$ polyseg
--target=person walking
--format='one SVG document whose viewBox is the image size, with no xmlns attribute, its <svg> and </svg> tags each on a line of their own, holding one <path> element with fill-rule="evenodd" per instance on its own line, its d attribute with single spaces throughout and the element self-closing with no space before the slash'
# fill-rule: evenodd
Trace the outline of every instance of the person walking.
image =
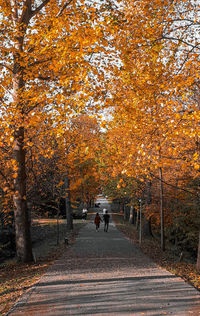
<svg viewBox="0 0 200 316">
<path fill-rule="evenodd" d="M 85 208 L 83 208 L 82 213 L 82 219 L 86 220 L 87 218 L 87 209 Z"/>
<path fill-rule="evenodd" d="M 107 210 L 106 209 L 104 216 L 103 214 L 104 224 L 104 232 L 107 232 L 108 231 L 109 223 L 110 215 L 109 215 Z"/>
<path fill-rule="evenodd" d="M 100 216 L 99 217 L 99 213 L 96 213 L 96 215 L 94 221 L 94 222 L 96 226 L 96 231 L 98 232 L 99 231 L 100 223 L 102 220 Z"/>
</svg>

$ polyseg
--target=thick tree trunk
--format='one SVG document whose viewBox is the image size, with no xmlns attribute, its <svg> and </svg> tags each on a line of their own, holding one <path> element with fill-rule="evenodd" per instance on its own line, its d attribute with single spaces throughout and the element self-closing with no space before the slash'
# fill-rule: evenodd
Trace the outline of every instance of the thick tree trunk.
<svg viewBox="0 0 200 316">
<path fill-rule="evenodd" d="M 25 160 L 24 137 L 24 128 L 20 127 L 14 134 L 15 139 L 14 152 L 14 158 L 16 162 L 17 166 L 16 174 L 14 182 L 14 197 L 13 197 L 15 209 L 14 208 L 15 220 L 16 246 L 17 256 L 18 260 L 24 262 L 28 262 L 33 260 L 32 251 L 31 237 L 30 230 L 30 220 L 28 212 L 26 197 L 26 175 Z"/>
<path fill-rule="evenodd" d="M 16 126 L 14 129 L 14 138 L 13 157 L 16 163 L 16 166 L 14 178 L 14 194 L 13 198 L 15 209 L 14 208 L 15 222 L 16 244 L 16 248 L 17 256 L 18 260 L 24 262 L 28 262 L 33 260 L 32 251 L 31 237 L 30 230 L 30 220 L 28 212 L 26 197 L 26 160 L 25 162 L 26 155 L 24 145 L 24 123 L 25 111 L 23 99 L 23 94 L 25 83 L 23 77 L 23 71 L 24 71 L 22 66 L 23 62 L 22 58 L 23 48 L 23 42 L 24 38 L 23 37 L 16 37 L 15 50 L 14 56 L 13 79 L 13 104 L 16 108 L 19 116 L 16 120 Z"/>
<path fill-rule="evenodd" d="M 198 271 L 200 272 L 200 231 L 199 234 L 199 243 L 198 248 L 197 261 L 197 265 L 196 266 Z"/>
<path fill-rule="evenodd" d="M 65 200 L 66 212 L 67 226 L 67 230 L 73 230 L 73 223 L 72 210 L 71 205 L 70 188 L 70 183 L 68 175 L 67 176 L 66 174 L 64 183 L 65 191 Z"/>
</svg>

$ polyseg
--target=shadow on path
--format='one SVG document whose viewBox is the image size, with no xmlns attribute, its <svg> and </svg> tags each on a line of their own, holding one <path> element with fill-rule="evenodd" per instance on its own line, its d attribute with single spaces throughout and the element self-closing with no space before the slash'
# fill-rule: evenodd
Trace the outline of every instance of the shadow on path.
<svg viewBox="0 0 200 316">
<path fill-rule="evenodd" d="M 28 294 L 23 297 L 8 315 L 15 316 L 36 315 L 53 316 L 78 315 L 174 315 L 200 315 L 200 297 L 199 292 L 179 278 L 160 268 L 146 256 L 133 244 L 126 239 L 121 232 L 116 229 L 115 225 L 111 223 L 108 233 L 103 233 L 103 227 L 100 228 L 100 232 L 96 233 L 93 221 L 82 229 L 75 244 L 70 251 L 66 251 L 63 255 L 47 272 L 40 281 Z"/>
</svg>

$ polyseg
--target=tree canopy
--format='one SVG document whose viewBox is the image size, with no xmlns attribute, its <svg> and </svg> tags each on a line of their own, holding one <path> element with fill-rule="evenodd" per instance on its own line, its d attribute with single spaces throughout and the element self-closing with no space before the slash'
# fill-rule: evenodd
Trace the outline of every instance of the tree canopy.
<svg viewBox="0 0 200 316">
<path fill-rule="evenodd" d="M 194 222 L 199 215 L 199 171 L 200 167 L 199 148 L 199 90 L 200 74 L 199 51 L 199 6 L 194 0 L 174 1 L 167 0 L 117 1 L 75 1 L 28 0 L 24 1 L 0 0 L 0 70 L 0 89 L 1 111 L 0 149 L 2 158 L 0 168 L 2 199 L 5 213 L 14 208 L 17 251 L 18 258 L 23 261 L 32 260 L 30 230 L 30 220 L 27 202 L 33 201 L 33 192 L 41 190 L 40 180 L 51 179 L 54 198 L 59 200 L 66 173 L 70 182 L 71 199 L 81 198 L 85 203 L 95 197 L 101 189 L 130 202 L 139 197 L 144 197 L 151 182 L 153 198 L 152 203 L 146 202 L 145 215 L 147 219 L 153 217 L 157 224 L 161 221 L 158 210 L 161 202 L 167 229 L 175 229 L 175 221 L 190 221 L 196 240 L 199 232 Z M 164 192 L 160 192 L 159 185 L 164 185 Z M 106 117 L 105 108 L 111 113 Z M 168 196 L 172 198 L 165 201 Z"/>
</svg>

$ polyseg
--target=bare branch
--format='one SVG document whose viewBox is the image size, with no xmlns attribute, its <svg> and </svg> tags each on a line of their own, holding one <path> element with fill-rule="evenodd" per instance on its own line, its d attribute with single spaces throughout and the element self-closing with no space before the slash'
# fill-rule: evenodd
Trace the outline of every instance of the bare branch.
<svg viewBox="0 0 200 316">
<path fill-rule="evenodd" d="M 189 58 L 190 54 L 191 54 L 195 47 L 191 47 L 193 48 L 189 51 L 188 52 L 183 62 L 182 63 L 181 67 L 179 68 L 178 72 L 179 74 L 182 70 L 185 64 Z"/>
<path fill-rule="evenodd" d="M 161 36 L 163 37 L 157 40 L 161 40 L 164 39 L 169 40 L 178 41 L 182 43 L 188 45 L 186 46 L 190 46 L 197 49 L 200 49 L 200 47 L 197 46 L 199 45 L 194 45 L 183 40 L 178 38 L 173 37 Z"/>
<path fill-rule="evenodd" d="M 13 97 L 13 94 L 9 91 L 11 90 L 6 89 L 1 83 L 0 85 L 4 90 L 4 91 Z"/>
<path fill-rule="evenodd" d="M 44 81 L 47 81 L 51 79 L 51 77 L 49 76 L 43 77 L 45 76 L 40 75 L 36 78 Z"/>
<path fill-rule="evenodd" d="M 42 4 L 38 6 L 35 10 L 31 12 L 31 17 L 35 16 L 35 15 L 43 9 L 50 1 L 51 0 L 45 0 L 41 3 Z"/>
<path fill-rule="evenodd" d="M 32 67 L 36 65 L 44 63 L 52 60 L 52 58 L 46 58 L 48 59 L 37 61 L 36 61 L 30 64 L 29 67 Z"/>
<path fill-rule="evenodd" d="M 179 19 L 178 18 L 170 20 L 162 21 L 162 23 L 168 23 L 166 24 L 177 22 L 188 22 L 192 23 L 189 25 L 199 25 L 200 23 L 198 21 L 187 18 Z M 186 24 L 185 26 L 187 26 Z"/>
<path fill-rule="evenodd" d="M 66 8 L 73 0 L 68 0 L 70 1 L 66 2 L 56 17 L 60 17 Z"/>
<path fill-rule="evenodd" d="M 40 104 L 38 103 L 36 103 L 36 104 L 28 108 L 29 109 L 24 112 L 27 114 L 28 114 L 36 108 L 38 108 L 36 107 Z"/>
<path fill-rule="evenodd" d="M 192 192 L 179 186 L 176 186 L 167 182 L 162 179 L 162 182 L 167 185 L 174 188 L 188 193 L 195 196 L 199 193 L 196 192 Z M 161 181 L 160 177 L 155 176 L 153 173 L 150 173 L 150 175 L 157 179 Z"/>
<path fill-rule="evenodd" d="M 0 66 L 4 67 L 13 73 L 13 70 L 8 66 L 2 63 L 0 63 Z"/>
</svg>

